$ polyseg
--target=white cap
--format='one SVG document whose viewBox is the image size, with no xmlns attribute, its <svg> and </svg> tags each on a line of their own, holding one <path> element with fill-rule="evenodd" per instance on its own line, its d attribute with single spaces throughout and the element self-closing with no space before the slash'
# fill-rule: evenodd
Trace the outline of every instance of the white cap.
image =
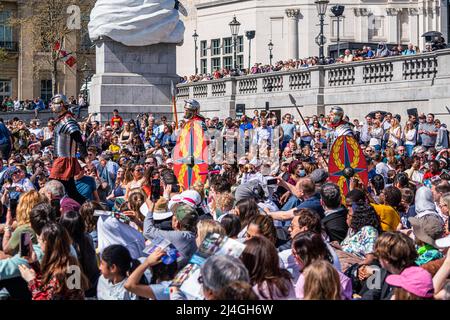
<svg viewBox="0 0 450 320">
<path fill-rule="evenodd" d="M 445 248 L 450 247 L 450 236 L 448 236 L 443 238 L 435 240 L 436 245 L 440 248 Z"/>
<path fill-rule="evenodd" d="M 188 205 L 194 208 L 201 204 L 201 196 L 197 191 L 193 190 L 187 190 L 173 197 L 172 198 L 169 202 L 168 207 L 170 211 L 176 203 L 183 203 Z"/>
</svg>

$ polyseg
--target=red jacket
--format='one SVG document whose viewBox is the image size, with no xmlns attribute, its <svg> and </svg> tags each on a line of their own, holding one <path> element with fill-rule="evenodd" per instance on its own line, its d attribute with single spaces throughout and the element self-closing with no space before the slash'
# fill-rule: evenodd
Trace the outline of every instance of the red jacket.
<svg viewBox="0 0 450 320">
<path fill-rule="evenodd" d="M 122 127 L 123 125 L 123 120 L 121 116 L 113 116 L 111 119 L 111 126 L 115 126 L 114 125 L 115 122 L 119 122 L 119 127 Z"/>
</svg>

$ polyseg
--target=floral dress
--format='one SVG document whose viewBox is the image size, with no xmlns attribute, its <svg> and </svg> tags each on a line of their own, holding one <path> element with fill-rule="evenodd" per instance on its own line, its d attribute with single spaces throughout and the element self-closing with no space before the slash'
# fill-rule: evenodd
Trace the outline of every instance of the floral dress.
<svg viewBox="0 0 450 320">
<path fill-rule="evenodd" d="M 354 232 L 350 227 L 346 238 L 342 241 L 341 246 L 343 251 L 353 254 L 359 257 L 364 259 L 367 254 L 373 253 L 374 249 L 375 243 L 378 237 L 378 231 L 374 227 L 370 226 L 363 226 L 358 232 Z"/>
</svg>

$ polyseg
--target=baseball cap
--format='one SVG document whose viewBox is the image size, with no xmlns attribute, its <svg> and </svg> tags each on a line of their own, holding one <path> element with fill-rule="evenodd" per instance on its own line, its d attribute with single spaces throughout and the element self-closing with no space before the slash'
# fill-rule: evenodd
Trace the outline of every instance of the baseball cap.
<svg viewBox="0 0 450 320">
<path fill-rule="evenodd" d="M 183 204 L 179 206 L 177 206 L 177 207 L 173 213 L 176 217 L 178 221 L 181 221 L 188 217 L 198 216 L 197 211 L 189 205 Z"/>
<path fill-rule="evenodd" d="M 450 234 L 449 236 L 442 238 L 436 240 L 435 242 L 437 246 L 437 247 L 441 248 L 445 248 L 450 247 Z"/>
<path fill-rule="evenodd" d="M 413 266 L 403 270 L 399 275 L 389 275 L 386 279 L 386 281 L 389 285 L 402 288 L 407 291 L 419 297 L 426 298 L 432 298 L 434 293 L 433 280 L 431 274 L 423 268 L 415 266 Z"/>
<path fill-rule="evenodd" d="M 434 214 L 428 214 L 419 218 L 415 217 L 410 217 L 409 220 L 412 226 L 415 237 L 422 241 L 435 247 L 436 247 L 436 240 L 442 237 L 443 233 L 443 224 L 441 218 Z"/>
<path fill-rule="evenodd" d="M 169 202 L 168 206 L 169 210 L 172 210 L 173 206 L 178 203 L 183 203 L 194 208 L 201 204 L 201 196 L 197 191 L 193 190 L 187 190 L 179 194 L 174 196 Z"/>
</svg>

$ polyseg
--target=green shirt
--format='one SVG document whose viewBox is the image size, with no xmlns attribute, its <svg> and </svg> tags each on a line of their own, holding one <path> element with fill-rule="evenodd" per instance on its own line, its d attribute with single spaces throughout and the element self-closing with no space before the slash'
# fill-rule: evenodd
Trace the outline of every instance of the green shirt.
<svg viewBox="0 0 450 320">
<path fill-rule="evenodd" d="M 29 224 L 18 226 L 12 234 L 10 239 L 8 243 L 8 246 L 11 251 L 12 255 L 17 254 L 19 250 L 20 241 L 20 237 L 22 233 L 30 233 L 33 244 L 37 244 L 37 238 L 34 232 Z"/>
</svg>

